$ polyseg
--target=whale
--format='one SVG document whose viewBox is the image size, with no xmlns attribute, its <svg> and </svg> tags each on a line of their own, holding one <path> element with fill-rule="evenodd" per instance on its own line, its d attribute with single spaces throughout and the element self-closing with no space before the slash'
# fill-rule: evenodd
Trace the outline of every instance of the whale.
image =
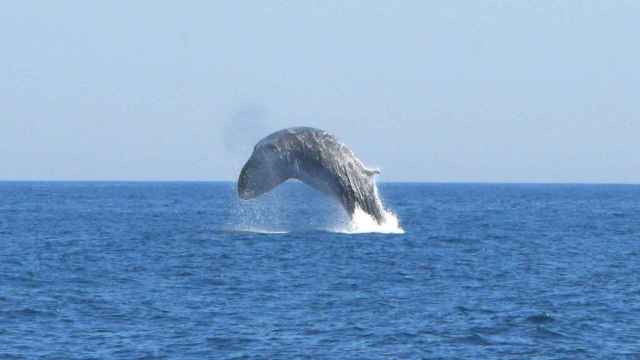
<svg viewBox="0 0 640 360">
<path fill-rule="evenodd" d="M 254 199 L 268 192 L 289 179 L 298 180 L 338 201 L 351 219 L 359 208 L 381 225 L 384 221 L 384 209 L 376 187 L 375 176 L 381 171 L 366 167 L 347 146 L 325 131 L 309 127 L 292 127 L 275 132 L 265 137 L 256 144 L 251 155 L 242 168 L 237 181 L 237 189 L 239 197 L 244 200 Z"/>
</svg>

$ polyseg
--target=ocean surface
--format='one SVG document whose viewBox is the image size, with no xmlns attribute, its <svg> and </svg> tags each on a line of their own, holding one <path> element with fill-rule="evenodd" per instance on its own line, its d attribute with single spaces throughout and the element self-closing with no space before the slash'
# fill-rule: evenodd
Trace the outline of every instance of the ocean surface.
<svg viewBox="0 0 640 360">
<path fill-rule="evenodd" d="M 640 186 L 610 185 L 442 184 L 386 183 L 379 185 L 386 207 L 397 215 L 403 232 L 352 225 L 337 205 L 299 183 L 286 184 L 260 200 L 243 202 L 237 199 L 234 183 L 73 182 L 0 182 L 0 359 L 395 359 L 640 359 Z"/>
</svg>

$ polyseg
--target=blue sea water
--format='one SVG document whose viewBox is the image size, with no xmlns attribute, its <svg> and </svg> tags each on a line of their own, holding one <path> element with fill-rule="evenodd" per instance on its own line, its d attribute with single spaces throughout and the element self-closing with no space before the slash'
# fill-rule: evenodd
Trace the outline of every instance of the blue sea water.
<svg viewBox="0 0 640 360">
<path fill-rule="evenodd" d="M 233 183 L 0 182 L 0 359 L 280 359 L 305 358 L 374 359 L 640 359 L 640 186 L 612 185 L 440 184 L 387 183 L 380 185 L 385 204 L 397 214 L 405 234 L 345 233 L 342 210 L 308 188 L 293 183 L 260 200 L 242 204 L 237 198 Z"/>
</svg>

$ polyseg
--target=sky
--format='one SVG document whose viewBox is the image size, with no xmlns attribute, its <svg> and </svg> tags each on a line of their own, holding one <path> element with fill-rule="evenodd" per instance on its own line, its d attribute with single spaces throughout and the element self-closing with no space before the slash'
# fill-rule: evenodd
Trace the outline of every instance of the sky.
<svg viewBox="0 0 640 360">
<path fill-rule="evenodd" d="M 353 149 L 367 166 L 381 168 L 381 181 L 474 182 L 595 182 L 640 183 L 640 48 L 637 43 L 640 32 L 640 1 L 192 1 L 188 2 L 130 1 L 63 1 L 14 1 L 3 4 L 0 24 L 0 180 L 234 180 L 256 141 L 272 132 L 288 126 L 314 126 L 328 131 Z"/>
</svg>

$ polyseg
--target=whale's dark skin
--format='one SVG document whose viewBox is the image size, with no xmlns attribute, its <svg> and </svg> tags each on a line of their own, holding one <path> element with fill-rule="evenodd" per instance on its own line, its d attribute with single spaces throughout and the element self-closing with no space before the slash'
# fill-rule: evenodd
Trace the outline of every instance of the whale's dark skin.
<svg viewBox="0 0 640 360">
<path fill-rule="evenodd" d="M 379 223 L 384 222 L 384 209 L 378 197 L 374 176 L 379 171 L 367 169 L 348 147 L 341 143 L 333 136 L 322 130 L 306 127 L 295 127 L 278 131 L 268 136 L 257 143 L 250 158 L 242 168 L 238 181 L 238 193 L 241 199 L 253 199 L 271 190 L 288 179 L 296 179 L 338 200 L 342 205 L 351 218 L 357 207 L 371 216 Z"/>
</svg>

